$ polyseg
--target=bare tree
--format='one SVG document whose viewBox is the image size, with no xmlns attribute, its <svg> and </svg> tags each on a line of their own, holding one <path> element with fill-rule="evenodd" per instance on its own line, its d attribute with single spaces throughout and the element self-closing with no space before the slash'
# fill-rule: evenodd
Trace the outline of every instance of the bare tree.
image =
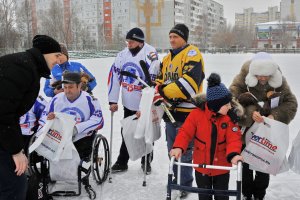
<svg viewBox="0 0 300 200">
<path fill-rule="evenodd" d="M 214 45 L 214 46 L 218 48 L 229 49 L 230 47 L 235 45 L 235 38 L 232 27 L 229 25 L 227 25 L 222 28 L 218 29 L 216 33 L 212 36 L 212 42 Z"/>
<path fill-rule="evenodd" d="M 206 44 L 205 46 L 205 33 L 206 33 L 203 28 L 203 27 L 199 25 L 197 26 L 196 26 L 193 32 L 190 33 L 193 35 L 194 35 L 195 42 L 193 43 L 199 48 L 205 48 Z"/>
<path fill-rule="evenodd" d="M 16 38 L 14 38 L 19 36 L 16 32 L 15 27 L 15 22 L 14 18 L 15 12 L 15 6 L 16 8 L 15 0 L 0 0 L 0 41 L 1 48 L 4 48 L 4 51 L 7 52 L 9 47 L 10 48 L 16 48 Z"/>
<path fill-rule="evenodd" d="M 112 42 L 110 42 L 108 41 L 106 46 L 110 46 L 111 47 L 107 49 L 118 50 L 122 50 L 120 49 L 124 48 L 124 36 L 121 35 L 121 32 L 118 27 L 114 30 L 113 34 L 113 38 Z"/>
<path fill-rule="evenodd" d="M 283 22 L 281 25 L 280 29 L 278 30 L 280 30 L 279 37 L 281 41 L 282 45 L 282 48 L 289 48 L 289 47 L 292 43 L 293 39 L 294 39 L 292 34 L 293 30 L 294 29 L 296 28 L 294 24 Z"/>
<path fill-rule="evenodd" d="M 99 24 L 98 27 L 98 36 L 99 34 L 98 40 L 99 38 L 98 45 L 99 49 L 103 50 L 104 46 L 105 39 L 104 36 L 104 24 L 102 23 L 103 24 Z"/>
<path fill-rule="evenodd" d="M 209 29 L 208 31 L 209 26 L 208 22 L 208 18 L 207 14 L 203 14 L 200 19 L 199 22 L 199 23 L 195 28 L 195 29 L 192 34 L 194 35 L 196 41 L 197 41 L 196 45 L 200 48 L 207 48 L 208 44 L 208 35 Z"/>
<path fill-rule="evenodd" d="M 63 9 L 62 7 L 57 0 L 53 0 L 50 5 L 50 6 L 49 10 L 42 11 L 46 14 L 42 15 L 41 22 L 41 27 L 38 27 L 38 30 L 43 33 L 51 36 L 62 42 L 65 42 L 66 40 L 66 34 L 64 31 L 64 22 Z"/>
<path fill-rule="evenodd" d="M 72 10 L 70 24 L 71 22 L 71 28 L 73 40 L 72 41 L 72 45 L 71 45 L 74 50 L 78 50 L 95 49 L 97 45 L 96 42 L 91 39 L 90 34 L 88 30 L 88 26 L 77 16 L 77 8 L 74 7 Z"/>
<path fill-rule="evenodd" d="M 251 48 L 253 43 L 254 37 L 255 34 L 253 32 L 246 29 L 242 29 L 234 27 L 233 28 L 233 33 L 236 46 L 237 44 L 240 47 L 247 48 Z"/>
<path fill-rule="evenodd" d="M 32 31 L 32 18 L 31 14 L 32 10 L 31 9 L 29 0 L 24 0 L 23 4 L 16 9 L 17 10 L 16 15 L 16 27 L 18 32 L 23 34 L 20 34 L 21 40 L 22 40 L 24 44 L 22 46 L 26 48 L 30 48 L 31 46 Z"/>
<path fill-rule="evenodd" d="M 72 15 L 72 37 L 73 35 L 72 46 L 75 51 L 76 50 L 81 49 L 80 44 L 81 37 L 82 25 L 76 15 L 74 15 L 76 14 Z"/>
</svg>

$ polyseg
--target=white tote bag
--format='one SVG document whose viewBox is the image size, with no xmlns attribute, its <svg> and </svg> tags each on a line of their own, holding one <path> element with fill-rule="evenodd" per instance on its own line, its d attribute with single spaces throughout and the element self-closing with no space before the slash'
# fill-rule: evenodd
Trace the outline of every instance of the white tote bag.
<svg viewBox="0 0 300 200">
<path fill-rule="evenodd" d="M 151 111 L 153 99 L 155 91 L 155 89 L 150 87 L 147 87 L 142 90 L 142 95 L 139 107 L 140 109 L 141 115 L 138 121 L 135 134 L 134 134 L 136 139 L 142 138 L 145 137 L 145 133 L 147 128 L 149 128 L 149 124 L 151 120 Z"/>
<path fill-rule="evenodd" d="M 71 149 L 71 158 L 65 159 L 61 159 L 57 161 L 50 161 L 50 174 L 51 180 L 60 181 L 68 181 L 66 180 L 73 181 L 71 180 L 76 181 L 78 178 L 78 167 L 80 162 L 80 158 L 78 153 L 72 141 L 66 144 L 65 149 Z"/>
<path fill-rule="evenodd" d="M 264 123 L 259 123 L 257 129 L 250 132 L 252 135 L 248 143 L 242 153 L 243 159 L 244 157 L 245 162 L 253 166 L 253 168 L 258 170 L 264 172 L 275 175 L 279 172 L 282 165 L 288 148 L 289 142 L 289 130 L 287 125 L 278 121 L 274 120 L 264 117 Z"/>
<path fill-rule="evenodd" d="M 288 158 L 289 168 L 294 172 L 298 174 L 300 174 L 300 131 L 299 131 L 297 136 L 296 137 L 293 141 L 292 148 L 290 154 Z"/>
<path fill-rule="evenodd" d="M 148 88 L 143 89 L 142 93 L 142 97 L 140 103 L 140 109 L 141 115 L 137 122 L 136 130 L 135 131 L 134 136 L 136 139 L 145 138 L 146 143 L 150 144 L 157 140 L 161 137 L 161 129 L 160 125 L 162 117 L 164 113 L 163 109 L 159 106 L 154 106 L 153 103 L 153 99 L 155 91 L 154 88 L 146 87 Z"/>
<path fill-rule="evenodd" d="M 145 138 L 144 137 L 138 138 L 138 139 L 134 137 L 134 134 L 137 126 L 137 122 L 136 115 L 133 115 L 121 120 L 121 124 L 123 129 L 122 131 L 124 140 L 128 151 L 129 156 L 132 161 L 134 161 L 151 152 L 152 152 L 153 146 L 152 148 L 152 143 L 148 144 L 145 142 Z"/>
<path fill-rule="evenodd" d="M 74 117 L 68 114 L 62 113 L 55 113 L 55 119 L 51 120 L 47 120 L 45 125 L 40 131 L 39 137 L 35 141 L 29 148 L 29 153 L 36 151 L 40 155 L 46 158 L 50 161 L 57 161 L 60 159 L 68 159 L 72 158 L 72 147 L 66 148 L 64 149 L 66 142 L 72 142 L 72 136 L 75 123 Z"/>
</svg>

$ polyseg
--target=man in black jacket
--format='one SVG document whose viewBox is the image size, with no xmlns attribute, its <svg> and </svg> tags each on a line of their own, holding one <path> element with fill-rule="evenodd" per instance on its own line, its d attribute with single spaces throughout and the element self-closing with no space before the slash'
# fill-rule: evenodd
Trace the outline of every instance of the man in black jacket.
<svg viewBox="0 0 300 200">
<path fill-rule="evenodd" d="M 43 35 L 36 35 L 33 39 L 33 47 L 25 52 L 23 52 L 7 55 L 0 57 L 0 200 L 24 200 L 26 196 L 27 182 L 24 172 L 26 171 L 28 162 L 23 150 L 24 146 L 21 131 L 19 124 L 19 118 L 29 110 L 33 105 L 38 95 L 40 88 L 40 81 L 41 77 L 49 78 L 50 71 L 55 64 L 59 64 L 59 58 L 61 50 L 58 42 L 49 36 Z"/>
</svg>

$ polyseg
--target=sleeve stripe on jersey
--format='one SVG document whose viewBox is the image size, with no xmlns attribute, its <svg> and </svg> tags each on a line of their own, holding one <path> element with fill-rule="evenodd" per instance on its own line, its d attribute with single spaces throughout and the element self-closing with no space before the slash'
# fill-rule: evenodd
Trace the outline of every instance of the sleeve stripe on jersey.
<svg viewBox="0 0 300 200">
<path fill-rule="evenodd" d="M 187 74 L 184 74 L 182 78 L 192 87 L 195 93 L 198 93 L 199 87 L 199 86 L 193 77 L 191 77 Z"/>
<path fill-rule="evenodd" d="M 84 129 L 82 132 L 84 132 L 89 129 L 93 127 L 97 127 L 92 129 L 92 130 L 99 129 L 103 127 L 103 121 L 104 123 L 103 119 L 103 117 L 100 122 L 92 125 Z"/>
<path fill-rule="evenodd" d="M 195 90 L 194 89 L 189 83 L 189 82 L 184 79 L 185 78 L 180 78 L 176 83 L 184 94 L 188 99 L 196 94 Z"/>
<path fill-rule="evenodd" d="M 179 108 L 193 108 L 197 107 L 193 104 L 191 103 L 183 102 L 181 103 L 175 107 Z"/>
<path fill-rule="evenodd" d="M 93 116 L 91 115 L 95 112 L 95 108 L 91 101 L 91 97 L 90 96 L 86 96 L 90 110 L 90 116 Z"/>
<path fill-rule="evenodd" d="M 108 86 L 110 86 L 109 89 L 109 95 L 111 91 L 113 86 L 113 70 L 114 64 L 111 68 L 110 72 L 109 73 L 108 82 Z"/>
<path fill-rule="evenodd" d="M 58 98 L 53 98 L 53 99 L 50 105 L 49 111 L 47 114 L 51 113 L 50 112 L 54 112 L 54 104 L 57 99 Z"/>
</svg>

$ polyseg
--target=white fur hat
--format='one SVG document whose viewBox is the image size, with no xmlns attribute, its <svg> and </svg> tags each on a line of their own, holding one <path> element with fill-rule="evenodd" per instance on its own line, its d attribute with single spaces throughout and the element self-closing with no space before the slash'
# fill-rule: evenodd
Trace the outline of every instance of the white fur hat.
<svg viewBox="0 0 300 200">
<path fill-rule="evenodd" d="M 256 54 L 255 54 L 251 61 L 249 68 L 249 72 L 245 78 L 245 82 L 249 87 L 253 87 L 257 85 L 258 81 L 259 80 L 255 77 L 258 75 L 259 76 L 270 76 L 268 83 L 271 87 L 276 88 L 280 87 L 282 84 L 282 74 L 280 70 L 278 65 L 274 62 L 272 58 L 268 53 L 264 52 L 260 52 Z"/>
</svg>

